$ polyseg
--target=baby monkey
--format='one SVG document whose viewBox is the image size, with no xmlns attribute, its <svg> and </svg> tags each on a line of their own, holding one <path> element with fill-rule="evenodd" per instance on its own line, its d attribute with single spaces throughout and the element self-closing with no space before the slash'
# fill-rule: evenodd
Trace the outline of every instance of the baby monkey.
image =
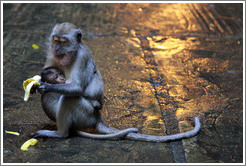
<svg viewBox="0 0 246 166">
<path fill-rule="evenodd" d="M 44 82 L 52 84 L 64 84 L 66 81 L 66 79 L 64 75 L 61 71 L 54 67 L 50 67 L 43 69 L 43 70 L 41 74 L 41 81 Z"/>
<path fill-rule="evenodd" d="M 66 79 L 63 72 L 58 69 L 59 68 L 53 67 L 47 67 L 46 69 L 45 67 L 41 73 L 41 80 L 43 83 L 58 84 L 65 84 L 66 80 Z M 102 107 L 102 103 L 99 102 L 94 100 L 90 100 L 90 101 L 94 108 L 101 109 Z"/>
</svg>

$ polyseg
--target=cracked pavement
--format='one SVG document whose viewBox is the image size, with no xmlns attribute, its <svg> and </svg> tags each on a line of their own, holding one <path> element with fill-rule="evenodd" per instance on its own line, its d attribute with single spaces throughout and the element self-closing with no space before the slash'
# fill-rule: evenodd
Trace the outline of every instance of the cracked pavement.
<svg viewBox="0 0 246 166">
<path fill-rule="evenodd" d="M 239 4 L 155 3 L 150 4 L 146 3 L 88 4 L 17 4 L 3 4 L 3 128 L 3 163 L 10 163 L 153 163 L 243 163 L 243 5 Z M 39 94 L 31 96 L 28 102 L 23 101 L 24 92 L 22 88 L 22 82 L 26 79 L 40 73 L 45 61 L 45 43 L 53 26 L 63 21 L 69 21 L 82 28 L 84 35 L 84 40 L 91 49 L 96 63 L 102 74 L 105 87 L 105 103 L 101 112 L 104 121 L 111 126 L 121 129 L 129 127 L 138 127 L 141 133 L 155 135 L 164 135 L 182 132 L 193 129 L 194 123 L 193 116 L 199 116 L 202 124 L 202 128 L 199 134 L 192 138 L 166 143 L 153 143 L 127 140 L 113 141 L 94 140 L 76 137 L 65 139 L 54 139 L 40 138 L 38 144 L 29 148 L 28 152 L 23 152 L 19 149 L 25 141 L 30 138 L 30 134 L 40 129 L 54 129 L 55 125 L 47 118 L 42 110 Z M 20 136 L 5 134 L 5 130 L 20 132 Z M 41 49 L 34 50 L 30 45 L 37 44 Z"/>
</svg>

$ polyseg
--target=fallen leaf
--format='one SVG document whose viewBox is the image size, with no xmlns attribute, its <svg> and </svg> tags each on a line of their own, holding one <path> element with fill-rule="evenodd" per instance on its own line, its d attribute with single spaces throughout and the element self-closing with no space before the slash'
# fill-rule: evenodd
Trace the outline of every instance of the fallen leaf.
<svg viewBox="0 0 246 166">
<path fill-rule="evenodd" d="M 35 44 L 32 44 L 32 48 L 36 49 L 34 50 L 39 49 L 39 46 Z"/>
</svg>

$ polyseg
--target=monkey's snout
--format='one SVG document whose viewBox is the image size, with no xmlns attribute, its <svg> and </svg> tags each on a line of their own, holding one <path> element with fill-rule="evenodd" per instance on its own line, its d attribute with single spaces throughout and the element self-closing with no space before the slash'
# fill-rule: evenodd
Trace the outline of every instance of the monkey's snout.
<svg viewBox="0 0 246 166">
<path fill-rule="evenodd" d="M 58 50 L 59 51 L 55 51 L 55 56 L 58 58 L 62 58 L 66 55 L 63 53 L 62 53 Z"/>
<path fill-rule="evenodd" d="M 58 52 L 60 49 L 61 47 L 58 43 L 55 47 L 55 51 Z"/>
</svg>

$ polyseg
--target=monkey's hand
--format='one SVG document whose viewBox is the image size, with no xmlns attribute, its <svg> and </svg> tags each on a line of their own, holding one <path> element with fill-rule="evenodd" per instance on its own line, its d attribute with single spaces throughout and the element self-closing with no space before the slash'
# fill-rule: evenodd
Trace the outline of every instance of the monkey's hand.
<svg viewBox="0 0 246 166">
<path fill-rule="evenodd" d="M 33 93 L 33 89 L 32 89 L 34 86 L 34 89 L 41 84 L 39 82 L 41 78 L 39 75 L 37 75 L 32 78 L 30 78 L 23 82 L 23 88 L 25 91 L 24 101 L 27 101 L 29 99 L 30 93 L 30 92 Z"/>
<path fill-rule="evenodd" d="M 40 83 L 42 84 L 38 87 L 38 91 L 40 94 L 44 94 L 48 92 L 49 92 L 49 90 L 50 84 L 45 83 Z"/>
</svg>

